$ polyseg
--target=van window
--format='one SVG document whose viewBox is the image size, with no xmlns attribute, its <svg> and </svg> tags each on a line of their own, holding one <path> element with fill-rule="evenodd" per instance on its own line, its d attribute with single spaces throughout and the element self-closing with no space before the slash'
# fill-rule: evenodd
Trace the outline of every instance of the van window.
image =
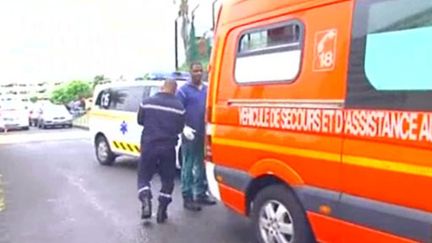
<svg viewBox="0 0 432 243">
<path fill-rule="evenodd" d="M 430 77 L 430 66 L 432 62 L 432 7 L 432 1 L 420 0 L 396 0 L 390 1 L 386 0 L 376 1 L 356 1 L 356 10 L 354 18 L 350 62 L 348 105 L 352 107 L 390 108 L 402 109 L 432 110 L 432 106 L 429 102 L 432 98 L 432 83 Z"/>
<path fill-rule="evenodd" d="M 240 36 L 238 44 L 235 67 L 235 80 L 239 83 L 250 83 L 282 81 L 293 81 L 297 76 L 300 70 L 303 33 L 303 28 L 300 22 L 296 21 L 280 24 L 263 28 L 250 30 Z"/>
<path fill-rule="evenodd" d="M 109 109 L 110 101 L 110 90 L 108 89 L 103 89 L 98 95 L 95 102 L 95 105 L 102 109 Z"/>
<path fill-rule="evenodd" d="M 144 91 L 144 87 L 140 86 L 133 86 L 135 87 L 113 88 L 111 91 L 111 98 L 110 109 L 123 111 L 127 111 L 134 112 L 138 111 L 139 105 L 141 103 Z"/>
<path fill-rule="evenodd" d="M 149 86 L 150 90 L 149 96 L 152 96 L 161 91 L 161 87 L 159 86 L 151 86 L 150 88 Z"/>
<path fill-rule="evenodd" d="M 142 96 L 142 100 L 144 99 L 152 96 L 159 92 L 161 90 L 161 86 L 150 86 L 146 85 L 144 88 L 144 90 Z"/>
<path fill-rule="evenodd" d="M 142 100 L 144 92 L 144 87 L 140 86 L 134 86 L 130 87 L 117 87 L 104 90 L 98 96 L 95 104 L 103 109 L 105 109 L 134 112 L 138 111 L 139 105 Z"/>
</svg>

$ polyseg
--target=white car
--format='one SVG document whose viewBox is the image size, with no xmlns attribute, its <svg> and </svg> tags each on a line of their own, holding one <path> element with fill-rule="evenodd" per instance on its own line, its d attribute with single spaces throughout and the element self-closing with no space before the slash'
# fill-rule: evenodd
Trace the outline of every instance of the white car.
<svg viewBox="0 0 432 243">
<path fill-rule="evenodd" d="M 39 128 L 45 129 L 46 128 L 58 126 L 68 127 L 72 127 L 72 122 L 73 118 L 72 116 L 66 108 L 65 106 L 61 105 L 44 105 L 41 109 L 38 122 L 37 123 Z"/>
<path fill-rule="evenodd" d="M 95 147 L 96 157 L 101 165 L 112 165 L 118 155 L 126 155 L 136 157 L 140 157 L 140 145 L 141 135 L 143 127 L 137 123 L 137 112 L 140 104 L 143 98 L 151 96 L 160 91 L 163 81 L 143 80 L 144 81 L 123 82 L 108 84 L 99 87 L 94 91 L 93 104 L 89 113 L 89 127 L 92 139 Z M 177 155 L 177 166 L 179 169 L 181 165 L 180 146 L 180 141 L 176 147 Z M 186 82 L 183 81 L 177 81 L 179 87 Z"/>
<path fill-rule="evenodd" d="M 3 102 L 1 103 L 0 104 L 0 130 L 4 131 L 5 130 L 19 129 L 28 130 L 29 128 L 28 112 L 25 108 L 24 104 L 23 104 L 19 102 Z"/>
</svg>

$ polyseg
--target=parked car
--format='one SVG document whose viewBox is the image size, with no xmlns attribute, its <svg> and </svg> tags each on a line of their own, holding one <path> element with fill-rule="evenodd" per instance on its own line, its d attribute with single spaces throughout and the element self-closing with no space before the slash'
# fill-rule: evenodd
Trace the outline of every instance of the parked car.
<svg viewBox="0 0 432 243">
<path fill-rule="evenodd" d="M 27 112 L 23 104 L 19 102 L 3 102 L 1 103 L 0 104 L 0 130 L 2 131 L 6 130 L 19 129 L 27 130 L 29 128 L 29 124 L 27 114 Z"/>
<path fill-rule="evenodd" d="M 72 122 L 73 118 L 69 111 L 67 110 L 65 106 L 61 105 L 45 105 L 40 108 L 42 109 L 41 110 L 40 115 L 37 123 L 39 128 L 45 129 L 46 128 L 58 126 L 68 127 L 72 127 Z"/>
</svg>

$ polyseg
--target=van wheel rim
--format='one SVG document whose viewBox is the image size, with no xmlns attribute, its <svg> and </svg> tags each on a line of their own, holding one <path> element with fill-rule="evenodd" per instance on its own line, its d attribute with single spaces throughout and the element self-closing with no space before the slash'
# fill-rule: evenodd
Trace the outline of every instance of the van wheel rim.
<svg viewBox="0 0 432 243">
<path fill-rule="evenodd" d="M 264 242 L 273 243 L 290 243 L 294 242 L 294 229 L 292 217 L 290 213 L 284 205 L 277 201 L 273 200 L 265 203 L 260 211 L 259 218 L 259 227 L 261 236 Z"/>
<path fill-rule="evenodd" d="M 108 147 L 106 143 L 102 141 L 98 145 L 98 156 L 101 161 L 105 161 L 107 159 L 108 155 Z"/>
</svg>

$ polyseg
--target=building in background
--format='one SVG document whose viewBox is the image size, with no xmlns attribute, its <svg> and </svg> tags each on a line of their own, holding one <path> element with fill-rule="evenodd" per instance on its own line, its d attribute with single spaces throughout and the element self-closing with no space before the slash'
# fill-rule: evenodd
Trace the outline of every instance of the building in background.
<svg viewBox="0 0 432 243">
<path fill-rule="evenodd" d="M 10 82 L 8 83 L 4 83 L 0 84 L 0 101 L 14 100 L 17 101 L 30 102 L 31 97 L 36 97 L 40 100 L 45 100 L 49 99 L 52 91 L 57 87 L 63 84 L 65 82 L 39 82 L 35 83 L 15 82 Z"/>
</svg>

